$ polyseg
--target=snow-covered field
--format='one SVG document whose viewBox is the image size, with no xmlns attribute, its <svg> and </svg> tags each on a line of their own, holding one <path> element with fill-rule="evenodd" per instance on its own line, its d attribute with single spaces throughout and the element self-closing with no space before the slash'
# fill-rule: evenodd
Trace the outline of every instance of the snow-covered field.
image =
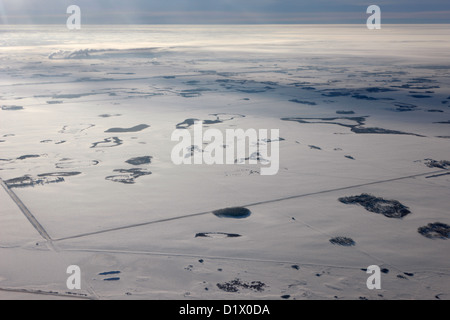
<svg viewBox="0 0 450 320">
<path fill-rule="evenodd" d="M 369 30 L 364 26 L 284 26 L 85 26 L 77 32 L 58 26 L 0 26 L 0 234 L 0 299 L 84 298 L 101 299 L 450 299 L 449 223 L 450 192 L 450 25 L 384 25 L 382 30 Z M 174 165 L 171 158 L 173 131 L 188 119 L 211 120 L 204 129 L 280 129 L 280 169 L 276 176 L 259 175 L 261 165 Z M 359 205 L 344 204 L 340 198 L 365 194 L 397 201 L 410 213 L 398 219 L 370 211 Z M 217 217 L 212 211 L 230 207 L 246 207 L 252 215 L 239 219 Z M 81 270 L 81 290 L 68 290 L 66 267 L 77 264 Z M 380 290 L 368 290 L 366 268 L 376 264 L 382 269 Z M 432 223 L 440 223 L 438 237 L 418 230 Z M 350 238 L 353 245 L 343 246 L 329 241 L 336 237 Z"/>
</svg>

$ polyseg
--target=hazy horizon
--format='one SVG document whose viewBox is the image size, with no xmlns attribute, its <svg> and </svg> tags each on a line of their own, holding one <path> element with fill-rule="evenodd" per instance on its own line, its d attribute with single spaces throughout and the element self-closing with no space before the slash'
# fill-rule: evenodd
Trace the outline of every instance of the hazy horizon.
<svg viewBox="0 0 450 320">
<path fill-rule="evenodd" d="M 189 1 L 183 0 L 173 0 L 161 2 L 152 2 L 137 0 L 122 2 L 106 0 L 89 1 L 83 0 L 64 1 L 47 0 L 43 6 L 41 2 L 26 0 L 0 0 L 0 24 L 55 24 L 64 23 L 67 18 L 66 8 L 73 4 L 81 7 L 83 24 L 238 24 L 364 24 L 368 16 L 366 9 L 371 5 L 377 5 L 381 8 L 383 23 L 392 24 L 437 24 L 448 23 L 448 18 L 450 14 L 450 2 L 442 0 L 434 0 L 426 2 L 401 0 L 402 1 L 382 0 L 374 2 L 364 2 L 353 0 L 341 0 L 335 1 L 321 0 L 313 2 L 284 0 L 280 1 L 270 0 L 259 1 L 253 0 L 242 2 L 235 0 L 220 0 L 213 3 L 202 0 Z"/>
</svg>

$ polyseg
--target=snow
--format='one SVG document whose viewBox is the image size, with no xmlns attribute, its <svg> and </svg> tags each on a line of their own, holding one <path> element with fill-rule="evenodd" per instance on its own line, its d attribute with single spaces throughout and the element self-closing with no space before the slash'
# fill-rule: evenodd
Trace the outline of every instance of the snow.
<svg viewBox="0 0 450 320">
<path fill-rule="evenodd" d="M 0 109 L 0 177 L 3 181 L 28 175 L 37 180 L 41 174 L 82 173 L 64 176 L 64 182 L 12 189 L 53 239 L 45 242 L 2 187 L 0 190 L 0 299 L 16 298 L 163 299 L 279 299 L 286 294 L 295 299 L 450 299 L 449 241 L 428 239 L 417 232 L 418 228 L 434 222 L 449 223 L 449 198 L 450 176 L 428 177 L 447 170 L 427 167 L 424 159 L 450 160 L 448 124 L 433 123 L 450 120 L 449 27 L 442 25 L 398 25 L 370 31 L 364 26 L 91 26 L 75 32 L 56 26 L 1 26 L 3 38 L 0 47 L 0 106 L 20 106 L 24 109 Z M 171 158 L 173 130 L 186 119 L 214 120 L 217 113 L 246 116 L 225 118 L 224 122 L 205 125 L 205 129 L 280 129 L 280 169 L 276 176 L 263 176 L 258 173 L 261 165 L 174 165 Z M 359 207 L 340 203 L 337 198 L 365 193 L 400 202 L 413 212 L 402 219 L 390 219 Z M 225 292 L 216 285 L 238 279 L 244 282 L 259 281 L 267 284 L 263 292 L 243 289 L 236 293 Z M 402 131 L 413 135 L 353 133 L 348 125 L 356 124 L 350 117 L 367 117 L 363 127 Z M 382 276 L 382 290 L 367 289 L 365 267 L 377 265 L 390 271 Z M 246 206 L 253 214 L 243 219 L 217 218 L 212 212 L 221 208 Z M 79 265 L 82 273 L 82 290 L 66 289 L 67 266 Z M 136 177 L 131 185 L 105 178 L 138 168 L 152 174 Z M 316 123 L 286 122 L 283 118 L 344 118 Z M 334 246 L 329 240 L 338 236 L 354 239 L 354 247 Z M 238 233 L 240 237 L 194 237 L 200 233 Z M 139 157 L 151 157 L 151 163 L 134 166 L 125 161 Z M 119 270 L 118 281 L 106 281 L 99 273 Z M 416 105 L 412 111 L 397 112 L 397 103 Z M 110 128 L 140 128 L 134 133 Z M 414 98 L 412 90 L 432 98 Z M 368 88 L 393 89 L 387 92 L 377 92 Z M 356 114 L 336 114 L 343 109 Z M 315 104 L 293 103 L 295 99 Z"/>
</svg>

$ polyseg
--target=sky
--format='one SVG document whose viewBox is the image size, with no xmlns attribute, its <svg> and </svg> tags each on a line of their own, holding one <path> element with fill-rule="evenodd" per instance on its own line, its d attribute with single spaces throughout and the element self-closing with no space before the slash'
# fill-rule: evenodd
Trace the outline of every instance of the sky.
<svg viewBox="0 0 450 320">
<path fill-rule="evenodd" d="M 312 24 L 321 23 L 344 24 L 365 23 L 369 16 L 366 12 L 368 5 L 378 5 L 381 9 L 382 23 L 450 23 L 450 0 L 375 0 L 371 1 L 359 0 L 0 0 L 0 24 L 65 24 L 69 15 L 66 12 L 68 5 L 78 5 L 81 9 L 82 24 Z"/>
</svg>

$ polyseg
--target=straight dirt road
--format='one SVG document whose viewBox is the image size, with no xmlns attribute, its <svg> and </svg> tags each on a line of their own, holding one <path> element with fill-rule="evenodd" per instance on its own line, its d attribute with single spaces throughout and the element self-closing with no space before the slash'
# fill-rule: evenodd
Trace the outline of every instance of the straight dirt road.
<svg viewBox="0 0 450 320">
<path fill-rule="evenodd" d="M 48 233 L 46 231 L 25 205 L 15 193 L 8 187 L 4 181 L 0 178 L 0 183 L 1 185 L 16 204 L 25 216 L 33 226 L 45 240 L 50 241 L 52 240 Z"/>
</svg>

